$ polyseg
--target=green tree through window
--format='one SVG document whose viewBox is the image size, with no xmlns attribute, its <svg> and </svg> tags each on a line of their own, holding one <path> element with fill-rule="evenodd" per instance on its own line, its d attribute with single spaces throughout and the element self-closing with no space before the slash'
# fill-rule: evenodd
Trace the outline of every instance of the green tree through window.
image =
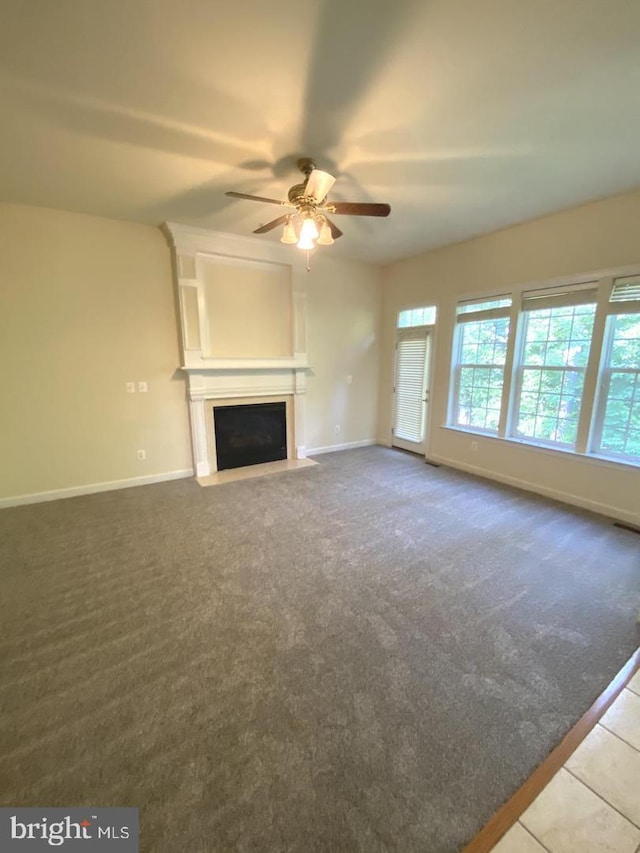
<svg viewBox="0 0 640 853">
<path fill-rule="evenodd" d="M 468 300 L 457 304 L 453 357 L 449 424 L 475 432 L 537 445 L 560 448 L 581 455 L 593 455 L 640 466 L 640 273 L 612 279 L 608 277 L 523 291 L 517 312 L 510 296 Z"/>
<path fill-rule="evenodd" d="M 501 412 L 504 371 L 509 333 L 510 297 L 476 303 L 464 303 L 458 307 L 458 327 L 457 342 L 459 357 L 456 372 L 456 391 L 454 409 L 454 421 L 457 425 L 494 433 L 498 432 Z"/>
<path fill-rule="evenodd" d="M 573 447 L 576 440 L 584 380 L 584 374 L 589 355 L 595 312 L 595 304 L 545 308 L 526 312 L 525 340 L 521 362 L 521 381 L 516 432 L 516 436 Z"/>
<path fill-rule="evenodd" d="M 610 316 L 609 321 L 610 350 L 603 372 L 604 412 L 598 451 L 624 455 L 640 459 L 640 313 Z"/>
</svg>

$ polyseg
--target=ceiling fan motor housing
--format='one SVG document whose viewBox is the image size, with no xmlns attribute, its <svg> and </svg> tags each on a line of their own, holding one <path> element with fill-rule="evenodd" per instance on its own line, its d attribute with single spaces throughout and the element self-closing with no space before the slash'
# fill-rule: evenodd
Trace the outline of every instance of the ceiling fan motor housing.
<svg viewBox="0 0 640 853">
<path fill-rule="evenodd" d="M 306 182 L 304 183 L 298 184 L 291 187 L 288 192 L 288 198 L 291 203 L 296 204 L 299 200 L 305 196 L 306 186 Z"/>
</svg>

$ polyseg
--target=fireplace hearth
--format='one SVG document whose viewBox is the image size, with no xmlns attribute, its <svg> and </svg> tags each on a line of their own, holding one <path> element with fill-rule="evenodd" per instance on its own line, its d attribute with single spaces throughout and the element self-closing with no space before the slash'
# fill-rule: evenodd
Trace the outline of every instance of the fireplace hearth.
<svg viewBox="0 0 640 853">
<path fill-rule="evenodd" d="M 218 471 L 287 459 L 286 402 L 270 402 L 266 403 L 213 406 L 215 440 Z"/>
</svg>

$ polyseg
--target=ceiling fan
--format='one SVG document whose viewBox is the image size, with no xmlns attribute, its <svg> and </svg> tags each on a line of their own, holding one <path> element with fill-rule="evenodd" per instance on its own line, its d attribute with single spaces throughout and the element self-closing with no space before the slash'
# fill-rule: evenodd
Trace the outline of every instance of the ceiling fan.
<svg viewBox="0 0 640 853">
<path fill-rule="evenodd" d="M 288 201 L 283 201 L 231 191 L 224 193 L 230 197 L 244 199 L 283 206 L 293 210 L 255 229 L 254 234 L 263 234 L 281 225 L 284 225 L 281 243 L 296 244 L 298 248 L 309 251 L 317 245 L 330 245 L 343 234 L 327 214 L 387 217 L 390 212 L 390 205 L 381 203 L 337 202 L 327 202 L 327 195 L 333 186 L 336 179 L 328 173 L 317 169 L 314 161 L 309 158 L 302 158 L 297 161 L 298 167 L 305 177 L 304 181 L 291 187 L 288 192 Z"/>
</svg>

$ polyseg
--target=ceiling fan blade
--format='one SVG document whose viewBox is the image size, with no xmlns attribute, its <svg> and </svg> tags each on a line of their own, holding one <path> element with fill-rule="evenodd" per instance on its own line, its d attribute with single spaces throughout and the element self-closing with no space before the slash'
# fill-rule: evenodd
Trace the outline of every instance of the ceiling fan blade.
<svg viewBox="0 0 640 853">
<path fill-rule="evenodd" d="M 342 215 L 351 215 L 368 216 L 385 217 L 389 215 L 391 209 L 389 204 L 379 203 L 336 202 L 334 202 L 327 206 L 333 214 Z"/>
<path fill-rule="evenodd" d="M 334 240 L 337 239 L 343 235 L 343 232 L 336 226 L 334 222 L 325 215 L 324 217 L 331 231 L 331 234 Z"/>
<path fill-rule="evenodd" d="M 230 197 L 243 199 L 256 201 L 266 203 L 281 205 L 286 204 L 278 200 L 262 197 L 242 193 L 231 191 L 229 191 L 224 194 Z"/>
<path fill-rule="evenodd" d="M 265 233 L 281 225 L 286 223 L 287 219 L 289 218 L 289 214 L 286 214 L 273 220 L 261 226 L 252 233 L 256 234 L 260 234 Z"/>
<path fill-rule="evenodd" d="M 335 183 L 336 178 L 326 172 L 314 168 L 310 175 L 305 190 L 305 195 L 312 197 L 316 203 L 320 203 L 327 195 Z"/>
</svg>

